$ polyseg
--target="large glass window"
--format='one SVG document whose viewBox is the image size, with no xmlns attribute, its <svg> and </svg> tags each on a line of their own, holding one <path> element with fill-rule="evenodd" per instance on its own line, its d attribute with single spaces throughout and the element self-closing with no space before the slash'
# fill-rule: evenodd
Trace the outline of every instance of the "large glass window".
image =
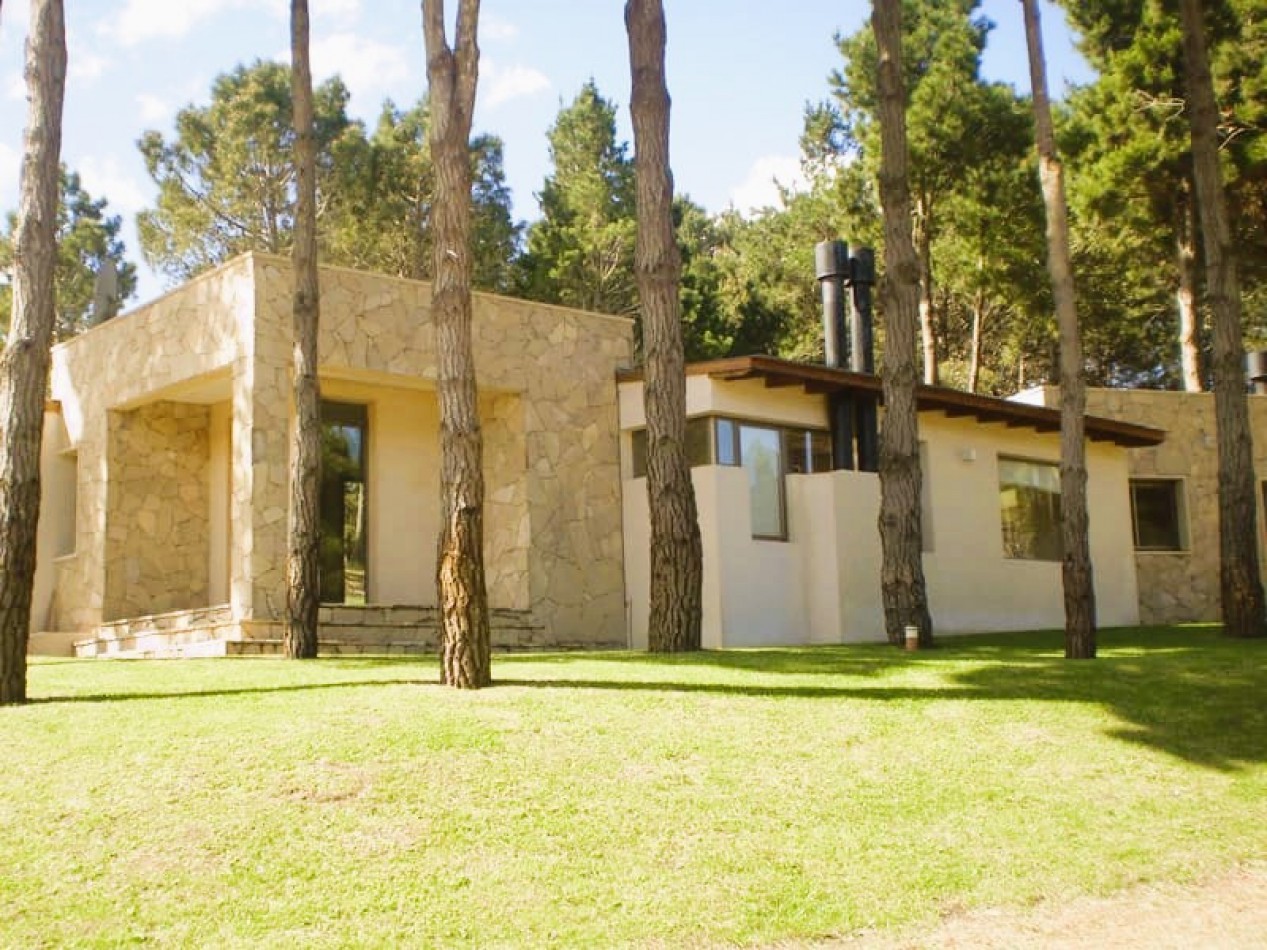
<svg viewBox="0 0 1267 950">
<path fill-rule="evenodd" d="M 1181 484 L 1178 480 L 1156 479 L 1130 481 L 1130 493 L 1134 540 L 1135 547 L 1140 550 L 1173 551 L 1182 550 L 1181 515 Z"/>
<path fill-rule="evenodd" d="M 739 425 L 739 435 L 741 464 L 748 476 L 753 538 L 780 539 L 787 537 L 784 522 L 782 433 L 778 429 L 744 425 Z"/>
<path fill-rule="evenodd" d="M 1015 459 L 999 458 L 999 472 L 1003 551 L 1006 558 L 1058 561 L 1062 558 L 1059 471 L 1055 464 Z"/>
<path fill-rule="evenodd" d="M 366 525 L 367 518 L 366 461 L 367 410 L 365 406 L 323 401 L 321 409 L 323 445 L 322 474 L 320 497 L 321 602 L 365 605 L 367 600 Z"/>
</svg>

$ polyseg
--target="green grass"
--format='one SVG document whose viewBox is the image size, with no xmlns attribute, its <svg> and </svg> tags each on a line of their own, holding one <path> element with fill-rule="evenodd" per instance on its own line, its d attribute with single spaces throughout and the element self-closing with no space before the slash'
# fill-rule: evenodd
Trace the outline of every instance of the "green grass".
<svg viewBox="0 0 1267 950">
<path fill-rule="evenodd" d="M 753 944 L 920 924 L 951 910 L 1113 890 L 1141 881 L 1187 881 L 1267 853 L 1267 643 L 1224 641 L 1209 628 L 1105 631 L 1098 662 L 1061 660 L 1058 634 L 965 638 L 914 656 L 882 646 L 727 652 L 664 659 L 624 653 L 497 657 L 494 689 L 466 694 L 437 687 L 429 660 L 44 661 L 33 664 L 29 706 L 0 709 L 0 946 L 144 944 L 241 947 Z"/>
</svg>

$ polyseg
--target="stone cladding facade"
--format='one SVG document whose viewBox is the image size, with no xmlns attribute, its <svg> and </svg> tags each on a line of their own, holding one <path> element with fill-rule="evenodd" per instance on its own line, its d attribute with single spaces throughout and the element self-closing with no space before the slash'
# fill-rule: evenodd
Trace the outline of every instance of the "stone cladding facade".
<svg viewBox="0 0 1267 950">
<path fill-rule="evenodd" d="M 57 572 L 48 629 L 92 631 L 107 620 L 179 609 L 205 609 L 216 585 L 213 552 L 223 549 L 226 603 L 238 625 L 276 622 L 284 611 L 292 271 L 287 259 L 255 254 L 236 259 L 134 312 L 111 321 L 55 348 L 52 388 L 79 464 L 74 554 L 40 568 Z M 620 645 L 627 642 L 615 371 L 633 359 L 630 320 L 482 294 L 475 295 L 473 336 L 485 442 L 487 567 L 491 606 L 529 612 L 546 645 Z M 429 284 L 334 268 L 321 268 L 321 377 L 360 387 L 415 391 L 433 400 L 437 363 Z M 223 527 L 217 524 L 214 417 L 216 405 L 227 413 Z M 417 539 L 420 562 L 434 555 L 435 537 Z"/>
</svg>

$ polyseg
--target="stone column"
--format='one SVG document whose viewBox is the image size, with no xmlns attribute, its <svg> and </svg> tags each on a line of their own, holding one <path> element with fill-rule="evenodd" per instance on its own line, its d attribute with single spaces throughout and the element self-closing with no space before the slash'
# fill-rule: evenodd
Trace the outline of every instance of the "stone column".
<svg viewBox="0 0 1267 950">
<path fill-rule="evenodd" d="M 254 346 L 236 361 L 233 368 L 230 575 L 230 602 L 238 619 L 279 620 L 285 616 L 285 553 L 286 547 L 288 419 L 287 350 L 283 326 L 257 288 Z"/>
</svg>

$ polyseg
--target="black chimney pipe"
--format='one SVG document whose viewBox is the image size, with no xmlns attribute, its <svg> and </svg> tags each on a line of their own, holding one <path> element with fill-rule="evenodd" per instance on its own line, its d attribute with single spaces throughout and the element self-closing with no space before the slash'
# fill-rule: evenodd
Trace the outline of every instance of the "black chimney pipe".
<svg viewBox="0 0 1267 950">
<path fill-rule="evenodd" d="M 846 344 L 844 285 L 850 274 L 850 264 L 847 245 L 842 240 L 820 242 L 815 247 L 815 273 L 821 289 L 823 315 L 824 361 L 828 367 L 843 368 L 846 363 L 844 349 Z M 848 392 L 830 393 L 827 399 L 832 450 L 832 466 L 834 470 L 850 470 L 854 468 L 854 435 L 853 428 L 856 409 L 852 394 Z"/>
<path fill-rule="evenodd" d="M 850 272 L 850 265 L 847 245 L 841 240 L 819 242 L 815 247 L 815 273 L 821 289 L 824 350 L 824 361 L 827 366 L 840 368 L 845 365 L 845 352 L 848 342 L 845 332 L 845 307 L 843 289 Z"/>
<path fill-rule="evenodd" d="M 876 277 L 874 251 L 870 248 L 858 248 L 850 258 L 851 346 L 850 368 L 856 373 L 874 374 L 873 321 L 872 295 Z M 877 400 L 874 396 L 860 395 L 856 401 L 855 421 L 858 471 L 877 472 L 879 464 Z"/>
</svg>

